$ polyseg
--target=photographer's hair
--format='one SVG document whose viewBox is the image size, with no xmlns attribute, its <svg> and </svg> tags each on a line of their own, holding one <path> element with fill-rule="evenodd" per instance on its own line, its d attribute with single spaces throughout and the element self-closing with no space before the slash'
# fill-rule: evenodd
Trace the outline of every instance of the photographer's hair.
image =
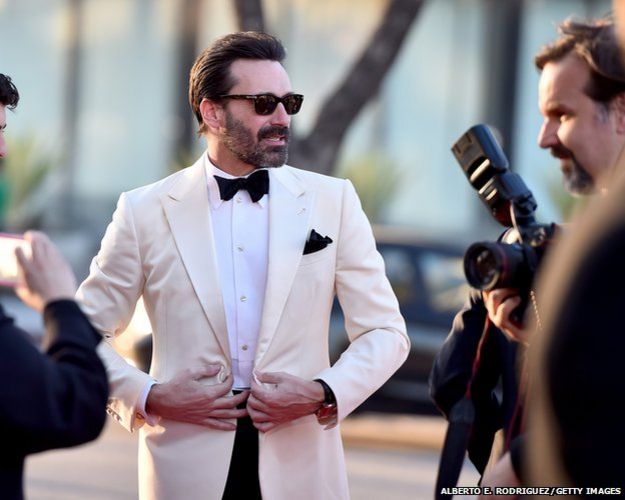
<svg viewBox="0 0 625 500">
<path fill-rule="evenodd" d="M 203 122 L 200 110 L 200 104 L 203 99 L 219 100 L 220 96 L 227 94 L 236 83 L 230 72 L 230 66 L 236 59 L 266 60 L 282 62 L 287 54 L 280 40 L 270 35 L 260 32 L 249 31 L 230 34 L 218 39 L 200 54 L 196 60 L 190 72 L 189 85 L 189 102 L 199 124 L 198 134 L 202 135 L 207 129 Z"/>
<path fill-rule="evenodd" d="M 19 100 L 19 94 L 17 90 L 10 77 L 0 73 L 0 105 L 6 106 L 10 109 L 14 109 L 17 105 Z"/>
<path fill-rule="evenodd" d="M 606 106 L 619 94 L 625 91 L 625 69 L 615 31 L 613 19 L 605 18 L 585 23 L 568 19 L 558 26 L 559 38 L 554 42 L 541 48 L 535 57 L 535 65 L 541 71 L 547 63 L 559 61 L 571 53 L 575 53 L 587 63 L 590 69 L 590 78 L 584 92 L 595 101 Z"/>
</svg>

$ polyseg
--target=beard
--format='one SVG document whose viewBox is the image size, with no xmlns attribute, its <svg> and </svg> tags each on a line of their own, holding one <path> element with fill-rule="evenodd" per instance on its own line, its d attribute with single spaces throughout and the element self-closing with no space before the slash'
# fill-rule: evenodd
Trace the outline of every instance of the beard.
<svg viewBox="0 0 625 500">
<path fill-rule="evenodd" d="M 595 189 L 595 184 L 594 180 L 587 170 L 577 159 L 572 151 L 562 145 L 559 145 L 551 148 L 552 155 L 562 160 L 567 160 L 566 166 L 563 170 L 563 182 L 565 190 L 575 196 L 591 194 Z"/>
<path fill-rule="evenodd" d="M 286 163 L 288 156 L 289 131 L 288 127 L 276 126 L 267 126 L 260 129 L 255 139 L 251 130 L 244 125 L 242 121 L 234 119 L 230 113 L 226 112 L 226 118 L 225 129 L 222 135 L 222 142 L 239 160 L 256 168 L 273 167 L 280 167 Z M 276 135 L 283 136 L 285 145 L 265 146 L 261 144 L 262 139 L 268 138 Z"/>
</svg>

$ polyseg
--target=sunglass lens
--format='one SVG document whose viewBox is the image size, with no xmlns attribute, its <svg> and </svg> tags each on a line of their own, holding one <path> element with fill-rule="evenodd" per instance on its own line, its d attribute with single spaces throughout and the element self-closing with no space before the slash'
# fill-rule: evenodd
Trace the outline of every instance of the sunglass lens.
<svg viewBox="0 0 625 500">
<path fill-rule="evenodd" d="M 255 110 L 257 114 L 262 115 L 268 115 L 272 113 L 276 108 L 278 103 L 278 99 L 274 96 L 268 94 L 266 95 L 260 95 L 256 96 L 255 103 Z"/>
<path fill-rule="evenodd" d="M 289 95 L 285 97 L 284 96 L 283 101 L 286 112 L 291 115 L 298 113 L 301 107 L 303 99 L 302 95 Z"/>
</svg>

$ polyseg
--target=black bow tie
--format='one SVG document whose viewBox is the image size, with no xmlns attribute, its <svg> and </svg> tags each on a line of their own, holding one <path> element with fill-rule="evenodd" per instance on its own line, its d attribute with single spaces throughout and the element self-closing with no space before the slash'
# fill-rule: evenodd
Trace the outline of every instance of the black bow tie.
<svg viewBox="0 0 625 500">
<path fill-rule="evenodd" d="M 221 199 L 226 201 L 232 199 L 239 190 L 247 190 L 253 203 L 259 201 L 263 196 L 269 192 L 269 179 L 267 170 L 260 170 L 255 172 L 246 178 L 240 178 L 228 179 L 218 176 L 214 176 L 218 184 Z"/>
</svg>

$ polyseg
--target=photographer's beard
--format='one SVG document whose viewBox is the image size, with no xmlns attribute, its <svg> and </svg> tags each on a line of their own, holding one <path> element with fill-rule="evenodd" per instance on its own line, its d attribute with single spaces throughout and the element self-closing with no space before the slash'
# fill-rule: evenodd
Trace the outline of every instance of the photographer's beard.
<svg viewBox="0 0 625 500">
<path fill-rule="evenodd" d="M 555 157 L 561 159 L 561 167 L 563 178 L 563 183 L 565 190 L 575 196 L 582 196 L 592 194 L 595 190 L 595 181 L 589 173 L 577 159 L 572 151 L 560 144 L 551 148 L 551 154 Z"/>
</svg>

